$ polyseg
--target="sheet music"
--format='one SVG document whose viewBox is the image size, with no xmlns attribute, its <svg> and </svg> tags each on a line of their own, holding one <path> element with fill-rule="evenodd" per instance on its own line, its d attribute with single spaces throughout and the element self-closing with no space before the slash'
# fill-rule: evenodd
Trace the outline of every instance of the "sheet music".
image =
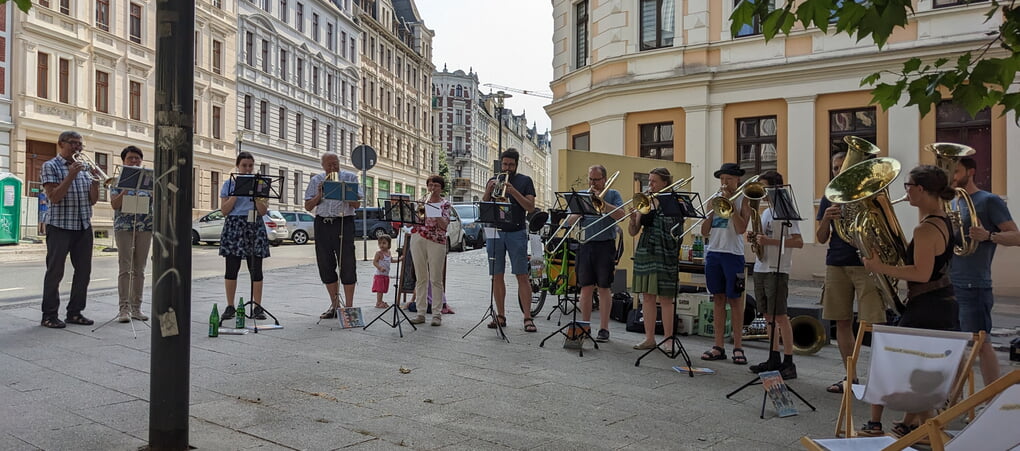
<svg viewBox="0 0 1020 451">
<path fill-rule="evenodd" d="M 427 218 L 437 218 L 442 217 L 442 203 L 425 203 L 425 213 Z"/>
</svg>

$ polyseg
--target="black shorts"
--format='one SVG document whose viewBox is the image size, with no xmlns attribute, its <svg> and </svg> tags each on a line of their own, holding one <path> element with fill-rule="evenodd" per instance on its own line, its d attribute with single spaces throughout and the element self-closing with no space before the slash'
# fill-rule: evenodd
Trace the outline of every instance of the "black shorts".
<svg viewBox="0 0 1020 451">
<path fill-rule="evenodd" d="M 339 280 L 344 285 L 349 285 L 357 282 L 356 270 L 355 266 L 356 260 L 354 244 L 354 216 L 348 216 L 340 218 L 325 218 L 316 216 L 314 223 L 316 260 L 321 282 L 325 284 L 335 283 Z M 339 277 L 336 271 L 339 264 Z M 341 243 L 341 233 L 344 237 Z"/>
<path fill-rule="evenodd" d="M 616 248 L 614 240 L 606 240 L 586 243 L 581 245 L 578 251 L 576 267 L 578 284 L 583 287 L 594 285 L 600 288 L 611 288 L 614 279 Z"/>
<path fill-rule="evenodd" d="M 897 325 L 903 327 L 939 330 L 960 331 L 959 312 L 952 285 L 916 297 L 908 300 Z"/>
</svg>

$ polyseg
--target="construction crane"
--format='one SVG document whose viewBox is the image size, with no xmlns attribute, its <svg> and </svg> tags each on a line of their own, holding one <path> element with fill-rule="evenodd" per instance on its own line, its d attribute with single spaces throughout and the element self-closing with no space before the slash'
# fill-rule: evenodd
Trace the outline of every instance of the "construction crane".
<svg viewBox="0 0 1020 451">
<path fill-rule="evenodd" d="M 551 94 L 529 90 L 525 90 L 504 86 L 488 83 L 482 85 L 482 86 L 498 89 L 500 90 L 514 92 L 527 95 L 544 98 L 551 99 L 554 97 Z"/>
</svg>

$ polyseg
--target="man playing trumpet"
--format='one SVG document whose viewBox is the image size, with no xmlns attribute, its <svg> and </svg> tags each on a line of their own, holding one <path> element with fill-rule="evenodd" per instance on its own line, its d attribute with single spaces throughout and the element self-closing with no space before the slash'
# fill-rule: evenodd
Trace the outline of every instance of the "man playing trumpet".
<svg viewBox="0 0 1020 451">
<path fill-rule="evenodd" d="M 612 298 L 611 288 L 614 276 L 616 261 L 616 249 L 615 244 L 616 230 L 615 223 L 626 215 L 624 209 L 618 208 L 623 202 L 622 197 L 616 189 L 607 189 L 607 171 L 603 165 L 594 165 L 588 168 L 588 179 L 590 187 L 587 191 L 595 198 L 601 198 L 601 216 L 594 216 L 570 215 L 567 220 L 570 225 L 580 220 L 584 238 L 578 252 L 576 267 L 578 284 L 581 286 L 580 297 L 582 320 L 589 323 L 592 314 L 594 293 L 597 285 L 602 309 L 600 316 L 600 328 L 595 339 L 599 342 L 608 342 L 610 334 L 608 329 L 609 313 L 607 309 Z"/>
</svg>

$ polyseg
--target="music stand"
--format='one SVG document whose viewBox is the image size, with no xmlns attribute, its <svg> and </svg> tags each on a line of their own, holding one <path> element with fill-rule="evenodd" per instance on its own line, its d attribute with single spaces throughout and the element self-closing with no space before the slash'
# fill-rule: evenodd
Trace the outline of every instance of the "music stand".
<svg viewBox="0 0 1020 451">
<path fill-rule="evenodd" d="M 378 198 L 379 204 L 383 205 L 384 221 L 399 223 L 398 232 L 404 224 L 417 225 L 425 224 L 422 218 L 417 215 L 417 202 L 404 198 Z M 370 322 L 364 326 L 363 331 L 380 319 L 392 328 L 397 328 L 401 339 L 403 336 L 401 323 L 406 320 L 413 329 L 417 330 L 416 326 L 411 321 L 399 304 L 401 288 L 400 282 L 401 276 L 400 267 L 402 258 L 396 262 L 396 279 L 395 284 L 397 288 L 394 293 L 394 302 Z M 404 250 L 402 256 L 407 257 L 410 239 L 405 239 L 404 244 Z M 382 317 L 392 310 L 393 311 L 391 322 Z"/>
<path fill-rule="evenodd" d="M 549 320 L 558 309 L 561 312 L 556 325 L 561 327 L 563 315 L 570 313 L 574 314 L 573 322 L 576 322 L 577 303 L 579 299 L 579 288 L 575 286 L 566 286 L 569 282 L 569 257 L 571 243 L 575 243 L 578 241 L 569 239 L 575 228 L 580 227 L 583 221 L 579 219 L 570 227 L 562 237 L 557 238 L 556 236 L 562 226 L 558 227 L 549 237 L 546 249 L 548 249 L 548 243 L 556 243 L 548 253 L 554 259 L 559 253 L 562 269 L 558 277 L 563 278 L 562 286 L 556 283 L 557 293 L 557 303 L 547 315 L 547 320 Z M 600 212 L 593 206 L 591 193 L 572 191 L 568 192 L 556 192 L 557 196 L 567 208 L 563 216 L 564 220 L 568 215 L 594 216 L 601 216 Z M 564 329 L 562 328 L 545 338 L 547 339 Z M 572 304 L 572 312 L 567 311 L 568 303 Z"/>
<path fill-rule="evenodd" d="M 359 184 L 354 182 L 334 181 L 322 181 L 323 199 L 354 202 L 359 201 Z"/>
<path fill-rule="evenodd" d="M 228 195 L 238 197 L 249 197 L 254 206 L 256 199 L 281 198 L 280 187 L 282 183 L 282 177 L 274 177 L 261 174 L 244 174 L 230 173 L 230 179 L 233 189 Z M 259 304 L 255 303 L 253 298 L 254 286 L 254 280 L 250 280 L 250 294 L 249 301 L 239 303 L 236 315 L 240 314 L 245 304 L 252 307 L 244 311 L 245 318 L 251 318 L 253 332 L 257 334 L 259 330 L 253 309 L 257 305 L 262 311 L 273 319 L 275 325 L 280 326 L 279 321 L 274 315 Z M 249 212 L 248 223 L 258 224 L 257 206 Z M 254 246 L 255 240 L 253 237 L 249 243 L 248 258 L 252 258 L 254 254 Z"/>
<path fill-rule="evenodd" d="M 679 338 L 679 323 L 675 307 L 679 293 L 679 289 L 674 297 L 674 309 L 669 314 L 673 315 L 673 335 L 666 337 L 655 346 L 644 353 L 635 361 L 635 366 L 639 366 L 642 359 L 657 350 L 672 360 L 681 355 L 690 370 L 688 373 L 690 377 L 694 377 L 693 364 L 688 353 Z M 662 216 L 677 218 L 682 224 L 685 219 L 685 214 L 691 212 L 698 213 L 694 206 L 694 200 L 698 198 L 696 193 L 668 192 L 659 193 L 654 196 L 658 203 L 657 209 Z M 667 343 L 672 344 L 669 351 L 662 347 Z M 665 316 L 666 311 L 660 312 Z"/>
<path fill-rule="evenodd" d="M 511 207 L 511 203 L 489 202 L 480 201 L 475 203 L 479 210 L 479 215 L 476 222 L 487 224 L 492 227 L 508 226 L 512 224 L 512 220 L 510 212 Z M 500 323 L 494 302 L 494 274 L 490 274 L 490 305 L 478 323 L 465 333 L 462 338 L 466 337 L 489 318 L 496 324 L 497 335 L 509 344 L 510 341 L 504 330 L 504 326 Z M 489 257 L 491 267 L 494 262 L 494 257 Z"/>
<path fill-rule="evenodd" d="M 789 184 L 767 187 L 770 192 L 769 200 L 773 213 L 773 221 L 780 221 L 780 230 L 777 262 L 773 274 L 779 275 L 784 250 L 787 230 L 792 226 L 792 221 L 799 221 L 803 219 L 798 212 L 792 188 Z M 775 302 L 769 302 L 770 310 L 769 314 L 773 320 L 769 323 L 770 333 L 768 350 L 771 353 L 776 341 Z M 750 386 L 761 384 L 761 378 L 757 376 L 725 396 L 728 398 Z M 814 411 L 816 411 L 815 407 L 795 391 L 788 381 L 784 381 L 788 390 Z M 765 404 L 769 396 L 767 390 L 763 395 L 760 419 L 764 419 Z"/>
</svg>

